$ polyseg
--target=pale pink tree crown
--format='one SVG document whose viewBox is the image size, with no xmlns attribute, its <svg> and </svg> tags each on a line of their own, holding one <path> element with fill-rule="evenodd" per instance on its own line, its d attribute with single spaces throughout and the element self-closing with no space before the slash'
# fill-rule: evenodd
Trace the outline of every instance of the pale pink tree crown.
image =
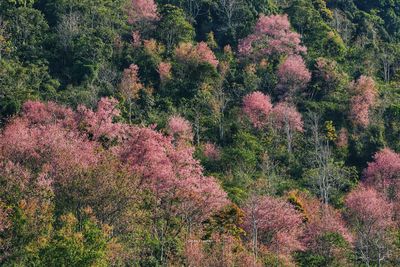
<svg viewBox="0 0 400 267">
<path fill-rule="evenodd" d="M 272 110 L 272 104 L 269 96 L 257 91 L 246 95 L 243 99 L 243 111 L 250 120 L 253 125 L 257 128 L 261 128 L 265 126 L 269 123 L 269 116 Z"/>
<path fill-rule="evenodd" d="M 157 6 L 154 0 L 131 0 L 129 4 L 127 9 L 128 17 L 128 21 L 130 24 L 134 24 L 138 22 L 145 21 L 155 21 L 159 19 L 159 15 L 157 11 Z"/>
<path fill-rule="evenodd" d="M 306 49 L 301 43 L 300 35 L 290 30 L 290 23 L 287 15 L 273 15 L 269 16 L 261 15 L 256 24 L 254 32 L 239 42 L 239 54 L 256 58 L 259 57 L 268 56 L 274 54 L 292 54 L 305 53 Z"/>
<path fill-rule="evenodd" d="M 350 102 L 351 107 L 350 108 L 350 118 L 354 124 L 363 127 L 367 127 L 370 122 L 370 109 L 374 106 L 376 102 L 377 92 L 376 86 L 374 80 L 370 77 L 365 76 L 361 76 L 357 81 L 352 83 L 350 87 L 351 91 L 353 95 Z"/>
</svg>

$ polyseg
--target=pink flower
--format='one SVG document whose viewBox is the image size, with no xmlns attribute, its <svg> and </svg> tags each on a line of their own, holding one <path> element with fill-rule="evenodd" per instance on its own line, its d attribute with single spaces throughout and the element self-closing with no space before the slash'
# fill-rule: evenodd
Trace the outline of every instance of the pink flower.
<svg viewBox="0 0 400 267">
<path fill-rule="evenodd" d="M 289 129 L 292 129 L 301 132 L 303 132 L 303 123 L 301 114 L 299 113 L 295 107 L 285 102 L 281 102 L 274 106 L 274 107 L 272 111 L 274 124 L 278 129 L 285 129 L 285 127 L 289 127 Z"/>
<path fill-rule="evenodd" d="M 127 9 L 128 17 L 128 23 L 133 24 L 143 21 L 155 21 L 159 19 L 159 15 L 157 11 L 157 6 L 154 0 L 131 0 L 130 4 L 129 4 Z"/>
<path fill-rule="evenodd" d="M 367 127 L 369 124 L 369 115 L 371 107 L 375 104 L 377 92 L 374 80 L 372 78 L 365 76 L 361 76 L 357 81 L 352 83 L 350 87 L 353 94 L 353 96 L 351 99 L 350 118 L 354 124 L 363 127 Z"/>
<path fill-rule="evenodd" d="M 274 54 L 292 54 L 305 53 L 307 49 L 301 45 L 300 35 L 290 30 L 290 23 L 287 15 L 277 15 L 267 16 L 261 15 L 256 24 L 254 32 L 239 42 L 239 54 L 255 58 L 259 57 L 268 56 Z"/>
<path fill-rule="evenodd" d="M 179 116 L 171 116 L 168 122 L 168 133 L 176 139 L 180 139 L 187 140 L 191 141 L 193 138 L 192 127 L 190 123 L 185 119 Z"/>
<path fill-rule="evenodd" d="M 282 92 L 286 96 L 293 97 L 297 91 L 304 89 L 307 85 L 311 79 L 311 74 L 307 68 L 302 57 L 298 55 L 290 55 L 279 67 L 277 74 L 279 80 L 279 84 L 277 85 L 277 89 Z"/>
<path fill-rule="evenodd" d="M 170 63 L 168 62 L 160 62 L 160 64 L 158 66 L 158 72 L 160 76 L 160 80 L 163 81 L 169 80 L 171 77 L 171 67 L 172 67 Z"/>
<path fill-rule="evenodd" d="M 247 95 L 243 98 L 243 111 L 248 117 L 252 123 L 256 128 L 261 128 L 265 126 L 269 123 L 269 116 L 272 110 L 272 105 L 269 96 L 264 94 L 260 92 L 254 92 Z"/>
<path fill-rule="evenodd" d="M 220 152 L 219 150 L 214 144 L 210 143 L 206 143 L 204 146 L 204 150 L 203 152 L 206 157 L 211 160 L 219 160 L 220 158 Z"/>
</svg>

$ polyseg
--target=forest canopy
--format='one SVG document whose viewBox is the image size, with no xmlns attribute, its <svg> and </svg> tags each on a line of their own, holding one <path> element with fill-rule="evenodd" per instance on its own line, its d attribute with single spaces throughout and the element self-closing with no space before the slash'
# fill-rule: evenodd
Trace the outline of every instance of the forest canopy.
<svg viewBox="0 0 400 267">
<path fill-rule="evenodd" d="M 247 266 L 400 266 L 400 0 L 87 0 L 1 0 L 0 5 L 0 266 Z"/>
</svg>

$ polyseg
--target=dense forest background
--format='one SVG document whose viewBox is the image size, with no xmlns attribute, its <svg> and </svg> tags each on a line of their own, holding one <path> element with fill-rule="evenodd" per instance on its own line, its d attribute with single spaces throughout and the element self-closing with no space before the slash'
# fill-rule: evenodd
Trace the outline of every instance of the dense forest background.
<svg viewBox="0 0 400 267">
<path fill-rule="evenodd" d="M 98 0 L 0 0 L 0 266 L 400 266 L 400 0 Z"/>
</svg>

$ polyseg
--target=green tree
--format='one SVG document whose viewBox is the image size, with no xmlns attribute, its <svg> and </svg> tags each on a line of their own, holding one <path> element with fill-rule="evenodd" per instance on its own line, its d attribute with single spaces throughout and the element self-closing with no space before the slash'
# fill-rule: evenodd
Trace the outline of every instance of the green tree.
<svg viewBox="0 0 400 267">
<path fill-rule="evenodd" d="M 167 4 L 161 7 L 161 19 L 158 25 L 158 31 L 157 29 L 159 39 L 166 45 L 167 51 L 171 52 L 173 47 L 182 42 L 189 42 L 193 40 L 195 33 L 193 26 L 186 20 L 185 14 L 183 10 L 175 6 Z"/>
</svg>

